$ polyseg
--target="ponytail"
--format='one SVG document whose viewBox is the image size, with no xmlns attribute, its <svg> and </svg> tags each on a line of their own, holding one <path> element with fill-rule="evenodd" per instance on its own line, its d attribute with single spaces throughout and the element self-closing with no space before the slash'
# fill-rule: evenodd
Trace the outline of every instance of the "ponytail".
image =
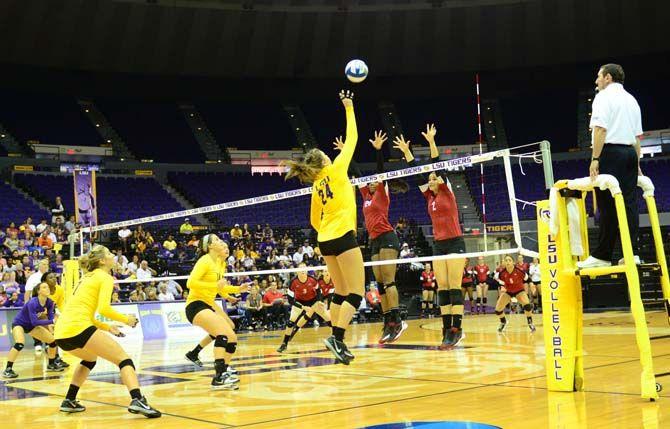
<svg viewBox="0 0 670 429">
<path fill-rule="evenodd" d="M 281 162 L 280 165 L 288 168 L 285 178 L 286 181 L 292 178 L 298 178 L 301 183 L 308 184 L 312 184 L 317 176 L 324 166 L 324 154 L 318 149 L 312 149 L 307 152 L 303 158 L 299 160 L 286 160 Z"/>
</svg>

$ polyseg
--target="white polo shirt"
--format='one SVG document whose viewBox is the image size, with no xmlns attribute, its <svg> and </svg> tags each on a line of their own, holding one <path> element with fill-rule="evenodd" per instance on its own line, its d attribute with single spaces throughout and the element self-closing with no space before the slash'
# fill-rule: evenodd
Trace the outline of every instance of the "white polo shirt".
<svg viewBox="0 0 670 429">
<path fill-rule="evenodd" d="M 618 83 L 611 83 L 603 90 L 598 93 L 595 97 L 592 104 L 592 114 L 590 122 L 590 128 L 599 127 L 606 129 L 606 134 L 605 143 L 625 144 L 632 145 L 636 144 L 636 138 L 643 134 L 640 108 L 634 97 L 625 90 L 622 84 Z"/>
</svg>

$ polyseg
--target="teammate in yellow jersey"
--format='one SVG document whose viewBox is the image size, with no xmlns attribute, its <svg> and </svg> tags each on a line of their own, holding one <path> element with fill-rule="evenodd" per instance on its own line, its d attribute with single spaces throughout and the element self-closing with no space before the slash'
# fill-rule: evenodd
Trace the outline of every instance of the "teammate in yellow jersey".
<svg viewBox="0 0 670 429">
<path fill-rule="evenodd" d="M 305 157 L 299 161 L 290 160 L 283 163 L 288 169 L 286 180 L 295 177 L 304 183 L 312 184 L 311 212 L 310 217 L 311 223 L 318 233 L 319 248 L 324 258 L 335 285 L 335 290 L 330 309 L 333 335 L 324 341 L 329 350 L 335 355 L 339 362 L 348 365 L 354 358 L 344 342 L 344 335 L 353 315 L 358 309 L 363 298 L 365 281 L 363 259 L 356 237 L 356 202 L 354 189 L 350 183 L 347 172 L 357 143 L 358 137 L 353 102 L 353 94 L 349 91 L 341 91 L 340 96 L 346 115 L 346 138 L 340 153 L 333 161 L 321 150 L 313 149 L 306 153 Z"/>
<path fill-rule="evenodd" d="M 55 319 L 56 323 L 58 319 L 58 314 L 64 310 L 65 296 L 65 291 L 63 287 L 57 283 L 57 277 L 56 273 L 49 271 L 42 276 L 42 282 L 47 283 L 50 290 L 50 297 L 48 297 L 54 301 L 57 310 L 57 314 Z M 56 355 L 55 360 L 56 364 L 64 368 L 71 366 L 61 359 L 58 352 L 58 348 L 56 348 Z"/>
<path fill-rule="evenodd" d="M 247 292 L 249 288 L 248 284 L 237 287 L 229 285 L 224 276 L 226 269 L 229 252 L 228 245 L 214 234 L 207 234 L 200 240 L 198 249 L 201 256 L 194 266 L 187 282 L 189 293 L 186 303 L 185 314 L 190 323 L 203 329 L 214 339 L 214 353 L 215 375 L 211 383 L 213 389 L 239 390 L 239 378 L 234 374 L 227 371 L 228 364 L 236 350 L 237 339 L 232 322 L 215 301 L 217 295 L 227 296 L 228 294 Z"/>
<path fill-rule="evenodd" d="M 161 413 L 149 405 L 140 390 L 136 372 L 133 362 L 120 345 L 109 336 L 104 330 L 116 336 L 123 336 L 119 328 L 96 320 L 95 316 L 96 312 L 109 319 L 134 327 L 139 322 L 135 316 L 122 314 L 114 310 L 110 304 L 114 280 L 110 272 L 115 263 L 113 254 L 104 246 L 96 245 L 85 255 L 80 258 L 79 263 L 85 274 L 74 288 L 67 305 L 55 326 L 55 336 L 57 346 L 83 360 L 75 368 L 71 383 L 65 399 L 61 405 L 60 410 L 68 413 L 81 412 L 86 409 L 76 399 L 77 394 L 99 357 L 119 366 L 121 379 L 128 389 L 132 399 L 127 411 L 136 414 L 141 414 L 149 418 L 160 417 Z"/>
</svg>

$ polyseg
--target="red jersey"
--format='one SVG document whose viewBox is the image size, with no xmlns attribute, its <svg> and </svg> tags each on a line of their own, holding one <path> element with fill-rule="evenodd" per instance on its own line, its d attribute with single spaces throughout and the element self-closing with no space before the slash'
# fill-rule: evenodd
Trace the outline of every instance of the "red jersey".
<svg viewBox="0 0 670 429">
<path fill-rule="evenodd" d="M 366 185 L 359 189 L 363 199 L 363 212 L 365 223 L 370 239 L 374 239 L 387 232 L 395 231 L 390 223 L 388 218 L 390 203 L 390 199 L 383 182 L 380 182 L 373 195 Z"/>
<path fill-rule="evenodd" d="M 331 277 L 331 279 L 330 283 L 325 283 L 324 279 L 319 279 L 318 283 L 320 290 L 321 288 L 322 296 L 326 297 L 334 293 L 334 284 Z"/>
<path fill-rule="evenodd" d="M 316 279 L 310 276 L 309 275 L 303 284 L 297 277 L 290 282 L 289 290 L 293 292 L 296 301 L 301 302 L 307 302 L 316 299 L 317 295 L 317 291 L 318 283 Z"/>
<path fill-rule="evenodd" d="M 424 272 L 421 273 L 420 279 L 422 283 L 422 287 L 425 289 L 430 289 L 434 288 L 435 276 L 434 272 L 432 272 L 432 271 L 428 273 L 424 271 Z"/>
<path fill-rule="evenodd" d="M 519 269 L 516 266 L 511 273 L 505 268 L 499 275 L 499 280 L 504 283 L 504 287 L 508 292 L 515 293 L 519 292 L 524 290 L 524 285 L 527 275 Z"/>
<path fill-rule="evenodd" d="M 517 262 L 515 265 L 515 267 L 519 269 L 525 273 L 528 273 L 529 271 L 529 264 L 525 262 L 521 263 Z"/>
<path fill-rule="evenodd" d="M 465 267 L 463 272 L 462 283 L 463 284 L 471 284 L 473 281 L 472 274 L 472 267 Z"/>
<path fill-rule="evenodd" d="M 278 290 L 272 291 L 268 289 L 263 296 L 263 302 L 267 304 L 273 304 L 276 300 L 280 299 L 284 296 L 282 292 Z"/>
<path fill-rule="evenodd" d="M 486 282 L 487 279 L 490 272 L 488 265 L 475 265 L 474 269 L 478 283 L 482 283 Z"/>
<path fill-rule="evenodd" d="M 455 197 L 449 186 L 445 183 L 439 185 L 437 195 L 428 189 L 423 193 L 426 199 L 428 211 L 432 221 L 434 238 L 436 240 L 446 240 L 457 237 L 462 236 L 461 228 L 459 221 L 458 208 Z"/>
</svg>

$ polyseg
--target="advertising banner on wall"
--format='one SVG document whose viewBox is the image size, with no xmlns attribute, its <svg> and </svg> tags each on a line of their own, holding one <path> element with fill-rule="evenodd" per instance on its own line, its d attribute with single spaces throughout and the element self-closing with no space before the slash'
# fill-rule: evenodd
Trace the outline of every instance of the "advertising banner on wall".
<svg viewBox="0 0 670 429">
<path fill-rule="evenodd" d="M 80 170 L 76 169 L 74 172 L 74 194 L 76 222 L 86 227 L 94 226 L 98 226 L 97 207 L 97 197 L 95 171 Z"/>
</svg>

